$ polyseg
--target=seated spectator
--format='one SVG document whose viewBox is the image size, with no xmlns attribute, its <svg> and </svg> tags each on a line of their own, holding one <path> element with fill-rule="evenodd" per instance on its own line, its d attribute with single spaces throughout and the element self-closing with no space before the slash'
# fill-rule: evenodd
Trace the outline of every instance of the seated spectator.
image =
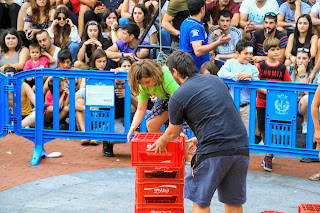
<svg viewBox="0 0 320 213">
<path fill-rule="evenodd" d="M 134 60 L 133 55 L 133 51 L 135 47 L 138 43 L 139 42 L 138 38 L 140 33 L 140 30 L 138 26 L 134 23 L 129 23 L 122 27 L 122 39 L 116 42 L 110 47 L 106 50 L 107 57 L 115 61 L 119 61 L 121 57 L 128 57 L 133 60 Z M 149 53 L 149 49 L 139 48 L 137 52 L 137 56 L 140 58 L 144 58 L 148 57 Z M 143 40 L 142 45 L 148 45 L 148 43 L 144 41 Z"/>
<path fill-rule="evenodd" d="M 31 59 L 27 61 L 25 65 L 23 70 L 25 71 L 26 70 L 44 68 L 49 68 L 49 64 L 51 63 L 51 64 L 56 62 L 55 60 L 48 52 L 40 50 L 40 46 L 38 43 L 34 43 L 29 46 L 30 57 Z"/>
<path fill-rule="evenodd" d="M 294 32 L 294 33 L 289 36 L 288 43 L 285 53 L 286 58 L 285 64 L 286 66 L 290 66 L 294 63 L 296 59 L 297 49 L 300 48 L 305 48 L 310 50 L 310 52 L 312 60 L 316 57 L 317 52 L 318 36 L 313 34 L 312 31 L 312 24 L 311 17 L 307 14 L 303 14 L 298 18 Z"/>
<path fill-rule="evenodd" d="M 68 89 L 64 86 L 64 82 L 62 78 L 59 78 L 60 82 L 59 91 L 59 110 L 60 112 L 59 116 L 59 120 L 62 121 L 68 116 L 69 110 L 69 93 Z M 53 78 L 50 78 L 49 82 L 48 83 L 49 90 L 46 95 L 45 102 L 45 106 L 46 108 L 44 112 L 45 118 L 45 126 L 51 126 L 53 115 Z M 60 128 L 63 123 L 64 122 L 62 122 L 60 125 Z"/>
<path fill-rule="evenodd" d="M 248 40 L 242 39 L 236 45 L 236 51 L 237 59 L 233 59 L 229 60 L 223 65 L 218 73 L 218 77 L 225 79 L 230 79 L 234 81 L 245 80 L 259 80 L 258 76 L 259 72 L 256 66 L 255 66 L 250 63 L 252 59 L 253 55 L 253 48 L 251 44 Z M 249 123 L 250 101 L 250 88 L 241 88 L 240 91 L 240 115 L 243 122 L 247 130 L 248 135 L 249 133 Z M 230 88 L 229 90 L 232 97 L 234 97 L 234 89 Z"/>
<path fill-rule="evenodd" d="M 36 34 L 36 38 L 40 46 L 42 51 L 46 51 L 47 52 L 54 58 L 56 62 L 51 64 L 49 64 L 49 68 L 56 68 L 58 60 L 57 61 L 58 53 L 62 49 L 52 44 L 52 40 L 47 31 L 43 30 L 41 30 Z"/>
<path fill-rule="evenodd" d="M 1 51 L 0 60 L 0 72 L 4 72 L 4 68 L 9 65 L 13 67 L 18 71 L 24 70 L 23 69 L 29 57 L 29 51 L 26 47 L 22 47 L 22 43 L 20 38 L 16 30 L 12 28 L 11 29 L 7 29 L 2 35 L 1 40 L 1 44 L 0 53 Z"/>
<path fill-rule="evenodd" d="M 119 18 L 118 14 L 115 9 L 111 8 L 109 8 L 103 13 L 102 24 L 102 30 L 103 30 L 102 34 L 104 38 L 109 38 L 113 41 L 111 42 L 114 43 L 119 40 L 119 38 L 121 34 L 121 28 L 118 27 Z"/>
<path fill-rule="evenodd" d="M 143 0 L 124 0 L 121 9 L 121 17 L 119 21 L 119 26 L 121 27 L 129 23 L 130 21 L 131 16 L 133 11 L 134 6 L 137 4 L 142 4 L 143 2 Z"/>
<path fill-rule="evenodd" d="M 21 121 L 22 119 L 21 126 L 23 128 L 30 127 L 34 127 L 35 123 L 35 112 L 31 107 L 31 102 L 35 107 L 35 95 L 33 91 L 30 86 L 26 83 L 22 82 L 21 87 L 21 114 L 22 116 Z M 4 74 L 13 76 L 16 72 L 16 69 L 12 67 L 9 66 L 5 68 L 4 73 Z M 13 92 L 9 92 L 9 106 L 11 110 L 12 114 L 13 112 Z"/>
<path fill-rule="evenodd" d="M 219 46 L 214 49 L 215 57 L 213 58 L 220 60 L 224 62 L 229 59 L 236 58 L 235 47 L 239 40 L 241 40 L 242 36 L 241 32 L 240 30 L 236 28 L 231 26 L 232 15 L 231 11 L 223 10 L 219 12 L 218 17 L 218 27 L 213 29 L 210 33 L 208 37 L 209 37 L 209 43 L 217 41 L 221 36 L 222 35 L 226 35 L 230 34 L 231 36 L 231 40 L 227 43 L 223 44 Z"/>
<path fill-rule="evenodd" d="M 287 67 L 288 70 L 292 81 L 295 82 L 307 83 L 307 79 L 312 70 L 312 66 L 310 50 L 305 48 L 298 48 L 297 51 L 297 55 L 296 60 L 293 66 Z M 303 92 L 299 92 L 298 95 L 298 113 L 303 116 L 302 130 L 302 134 L 307 134 L 307 120 L 308 98 L 308 94 Z M 317 83 L 318 77 L 317 75 L 313 82 Z"/>
<path fill-rule="evenodd" d="M 220 11 L 225 10 L 229 11 L 232 13 L 231 20 L 231 26 L 234 27 L 238 27 L 240 18 L 239 9 L 241 7 L 232 0 L 217 0 L 206 4 L 206 10 L 209 11 L 212 18 L 212 23 L 214 26 L 212 27 L 218 27 L 218 22 L 219 18 L 218 13 L 219 15 Z"/>
<path fill-rule="evenodd" d="M 101 49 L 105 50 L 112 45 L 112 40 L 103 38 L 101 26 L 95 21 L 90 21 L 86 24 L 85 28 L 85 32 L 83 38 L 83 42 L 82 46 L 79 51 L 78 55 L 78 59 L 73 66 L 79 69 L 88 69 L 90 64 L 91 64 L 90 58 L 91 58 L 93 52 L 97 49 Z"/>
<path fill-rule="evenodd" d="M 300 1 L 302 0 L 287 0 L 289 1 L 283 3 L 280 7 L 278 17 L 278 29 L 283 32 L 286 32 L 288 36 L 292 33 L 293 33 L 297 19 L 303 14 L 309 14 L 311 10 L 311 7 L 307 4 L 303 2 Z"/>
<path fill-rule="evenodd" d="M 0 27 L 1 25 L 1 24 L 5 24 L 10 25 L 6 27 L 11 27 L 17 29 L 17 19 L 20 8 L 22 6 L 23 2 L 22 0 L 9 0 L 5 1 L 1 1 L 0 4 Z M 7 21 L 8 19 L 6 18 L 9 18 L 9 21 Z"/>
<path fill-rule="evenodd" d="M 254 55 L 253 59 L 255 63 L 258 63 L 267 59 L 267 55 L 264 51 L 263 46 L 263 42 L 267 39 L 275 37 L 275 38 L 279 39 L 280 43 L 280 48 L 279 61 L 284 62 L 285 58 L 284 54 L 287 46 L 288 38 L 286 34 L 278 30 L 277 29 L 277 16 L 275 13 L 269 12 L 265 14 L 265 15 L 263 23 L 263 29 L 255 31 L 256 32 L 252 33 L 251 40 L 254 50 L 253 55 Z"/>
<path fill-rule="evenodd" d="M 216 75 L 216 77 L 219 70 L 215 64 L 213 62 L 209 61 L 207 62 L 206 62 L 201 66 L 200 70 L 200 74 L 205 74 Z"/>
<path fill-rule="evenodd" d="M 124 71 L 129 72 L 130 69 L 132 64 L 132 60 L 129 58 L 125 57 L 121 57 L 118 63 L 118 67 L 114 69 L 110 69 L 110 71 L 114 72 L 116 74 L 120 71 Z"/>
<path fill-rule="evenodd" d="M 25 19 L 24 28 L 24 32 L 22 32 L 22 36 L 23 40 L 25 46 L 28 46 L 35 37 L 36 33 L 40 31 L 41 30 L 45 30 L 49 28 L 52 22 L 54 17 L 55 9 L 52 8 L 49 0 L 45 0 L 41 1 L 37 0 L 31 0 L 31 5 L 32 6 L 27 9 L 27 14 Z"/>
<path fill-rule="evenodd" d="M 50 36 L 53 41 L 53 44 L 61 48 L 66 47 L 71 50 L 72 56 L 72 62 L 75 62 L 80 48 L 79 43 L 81 43 L 81 39 L 78 34 L 78 30 L 76 26 L 75 26 L 70 18 L 68 10 L 64 7 L 59 7 L 55 12 L 54 16 L 54 20 L 51 26 L 49 27 L 48 32 Z"/>
<path fill-rule="evenodd" d="M 277 15 L 279 11 L 279 6 L 276 0 L 244 0 L 240 8 L 240 24 L 239 24 L 243 31 L 243 38 L 250 40 L 250 32 L 252 32 L 258 30 L 263 29 L 263 22 L 265 14 L 271 11 L 275 13 Z"/>
<path fill-rule="evenodd" d="M 142 4 L 138 4 L 134 6 L 132 15 L 131 20 L 138 25 L 140 29 L 139 40 L 142 40 L 140 39 L 144 31 L 147 27 L 149 24 L 151 20 L 151 17 L 146 7 Z M 150 44 L 157 44 L 158 40 L 158 36 L 156 27 L 154 26 L 156 25 L 152 25 L 152 26 L 148 32 L 149 33 L 145 36 L 144 41 Z"/>
<path fill-rule="evenodd" d="M 315 30 L 314 32 L 316 32 L 319 37 L 320 33 L 320 2 L 318 2 L 312 6 L 311 11 L 310 13 L 309 13 L 312 20 L 312 23 Z"/>
<path fill-rule="evenodd" d="M 76 116 L 79 126 L 80 131 L 85 131 L 85 107 L 86 109 L 85 102 L 85 78 L 84 80 L 83 78 L 82 83 L 80 90 L 76 92 Z M 108 70 L 107 63 L 107 57 L 105 53 L 102 49 L 97 49 L 92 55 L 92 57 L 90 69 L 99 70 L 101 71 Z M 88 144 L 94 145 L 98 145 L 100 141 L 96 140 L 81 139 L 81 145 L 90 145 Z"/>
</svg>

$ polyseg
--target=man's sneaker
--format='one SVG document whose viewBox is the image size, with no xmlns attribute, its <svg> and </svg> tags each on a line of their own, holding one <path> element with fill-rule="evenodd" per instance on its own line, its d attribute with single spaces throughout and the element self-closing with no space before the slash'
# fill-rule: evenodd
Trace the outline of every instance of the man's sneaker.
<svg viewBox="0 0 320 213">
<path fill-rule="evenodd" d="M 265 169 L 263 170 L 270 171 L 270 173 L 273 169 L 272 168 L 272 157 L 270 156 L 265 156 L 264 160 L 262 161 L 261 166 Z"/>
<path fill-rule="evenodd" d="M 299 161 L 305 163 L 320 162 L 320 159 L 316 158 L 312 158 L 302 157 L 298 159 L 301 160 Z"/>
<path fill-rule="evenodd" d="M 302 134 L 307 134 L 307 124 L 308 123 L 304 122 L 302 124 Z"/>
</svg>

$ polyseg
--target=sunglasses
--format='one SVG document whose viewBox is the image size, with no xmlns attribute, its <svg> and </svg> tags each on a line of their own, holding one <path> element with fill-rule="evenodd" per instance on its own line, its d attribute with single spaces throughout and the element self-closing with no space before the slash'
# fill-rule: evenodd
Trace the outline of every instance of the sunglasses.
<svg viewBox="0 0 320 213">
<path fill-rule="evenodd" d="M 266 16 L 271 16 L 276 17 L 277 15 L 276 14 L 272 12 L 269 12 L 264 15 Z"/>
<path fill-rule="evenodd" d="M 56 19 L 64 21 L 68 18 L 66 17 L 59 17 Z"/>
<path fill-rule="evenodd" d="M 96 26 L 100 25 L 95 21 L 91 21 L 87 24 L 90 25 L 98 25 Z"/>
<path fill-rule="evenodd" d="M 311 51 L 309 49 L 305 48 L 298 48 L 297 51 L 300 52 L 304 52 L 309 53 Z"/>
</svg>

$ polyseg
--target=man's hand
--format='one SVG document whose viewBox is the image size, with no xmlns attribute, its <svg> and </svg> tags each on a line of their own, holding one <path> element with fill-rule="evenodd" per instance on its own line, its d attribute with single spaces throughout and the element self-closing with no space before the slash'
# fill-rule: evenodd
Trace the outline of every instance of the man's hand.
<svg viewBox="0 0 320 213">
<path fill-rule="evenodd" d="M 307 79 L 308 84 L 309 83 L 313 83 L 314 77 L 315 79 L 315 74 L 314 73 L 310 73 L 310 74 Z"/>
<path fill-rule="evenodd" d="M 104 10 L 105 12 L 107 8 L 103 5 L 101 6 L 95 7 L 94 12 L 95 14 L 99 14 L 104 13 Z"/>
<path fill-rule="evenodd" d="M 260 63 L 258 62 L 264 61 L 264 57 L 262 56 L 255 56 L 254 55 L 253 60 L 255 63 Z"/>
<path fill-rule="evenodd" d="M 115 89 L 115 93 L 118 98 L 124 98 L 125 96 L 125 90 L 123 89 Z"/>
<path fill-rule="evenodd" d="M 316 2 L 316 0 L 307 0 L 312 4 L 310 5 L 314 5 Z"/>
<path fill-rule="evenodd" d="M 251 32 L 255 30 L 255 25 L 251 23 L 252 21 L 253 20 L 249 20 L 245 26 L 244 29 L 246 33 Z"/>
<path fill-rule="evenodd" d="M 198 141 L 196 137 L 194 137 L 190 139 L 185 141 L 185 143 L 190 143 L 190 146 L 188 150 L 188 154 L 190 155 L 194 155 L 196 151 L 197 147 L 196 144 L 197 146 Z"/>
<path fill-rule="evenodd" d="M 148 150 L 151 151 L 155 151 L 155 154 L 159 154 L 157 153 L 161 154 L 163 150 L 164 152 L 165 150 L 166 155 L 168 153 L 166 147 L 167 143 L 162 140 L 162 137 L 164 136 L 162 136 L 153 144 L 152 145 Z"/>
<path fill-rule="evenodd" d="M 218 41 L 221 43 L 219 44 L 224 44 L 228 43 L 231 39 L 231 35 L 229 33 L 226 37 L 225 34 L 222 34 Z"/>
<path fill-rule="evenodd" d="M 218 30 L 213 31 L 213 37 L 215 38 L 219 37 L 222 33 L 222 30 L 220 29 L 216 29 Z"/>
</svg>

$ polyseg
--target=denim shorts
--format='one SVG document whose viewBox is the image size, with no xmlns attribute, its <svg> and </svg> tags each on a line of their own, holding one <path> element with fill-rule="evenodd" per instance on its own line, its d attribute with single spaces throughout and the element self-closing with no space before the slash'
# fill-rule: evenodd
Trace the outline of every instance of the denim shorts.
<svg viewBox="0 0 320 213">
<path fill-rule="evenodd" d="M 191 200 L 201 206 L 206 207 L 210 206 L 211 200 L 217 188 L 220 202 L 232 205 L 243 205 L 246 201 L 246 182 L 249 160 L 249 156 L 234 155 L 232 156 L 218 156 L 209 158 L 203 161 L 191 172 L 187 173 L 185 179 L 184 194 L 184 198 Z"/>
</svg>

